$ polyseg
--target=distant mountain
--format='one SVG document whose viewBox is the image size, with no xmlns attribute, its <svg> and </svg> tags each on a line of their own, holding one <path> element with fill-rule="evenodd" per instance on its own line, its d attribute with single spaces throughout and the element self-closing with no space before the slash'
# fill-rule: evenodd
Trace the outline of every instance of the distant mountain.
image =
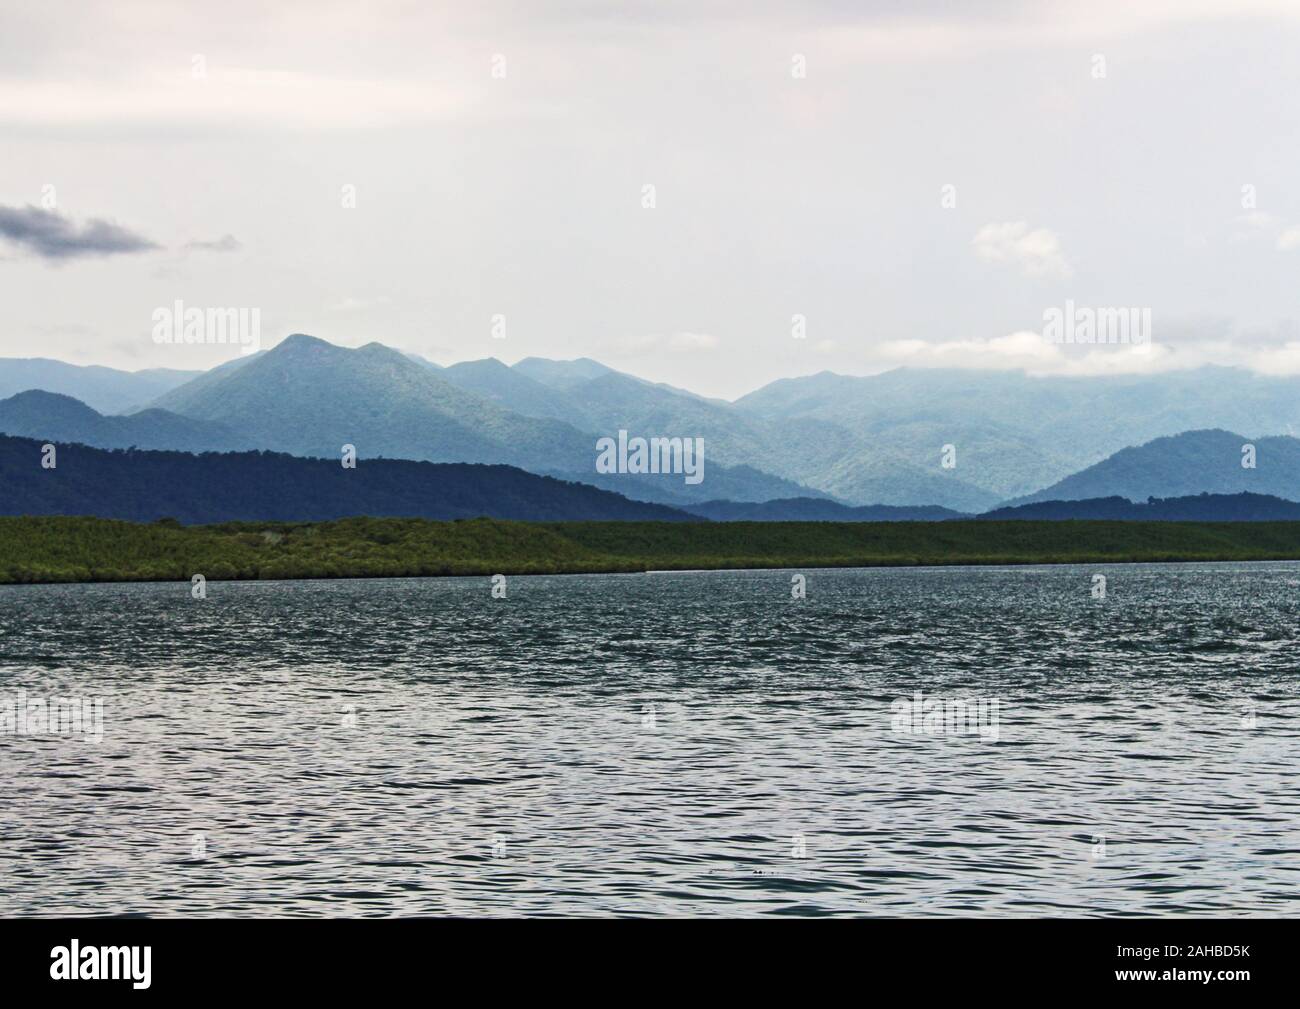
<svg viewBox="0 0 1300 1009">
<path fill-rule="evenodd" d="M 725 401 L 710 399 L 663 384 L 650 383 L 585 359 L 574 362 L 552 362 L 531 358 L 512 367 L 559 392 L 539 407 L 530 396 L 516 395 L 497 370 L 487 380 L 493 384 L 475 387 L 511 403 L 511 408 L 528 415 L 556 417 L 601 435 L 615 436 L 620 429 L 644 436 L 680 434 L 704 438 L 707 457 L 714 467 L 706 481 L 718 480 L 701 496 L 662 487 L 672 501 L 716 499 L 765 500 L 774 497 L 832 497 L 811 481 L 850 457 L 872 454 L 844 431 L 814 422 L 769 423 L 748 418 Z M 909 493 L 918 501 L 945 500 L 974 511 L 997 504 L 1000 496 L 969 486 L 936 465 L 934 474 L 911 466 L 907 478 L 894 475 L 894 483 L 905 488 L 893 503 L 909 503 Z M 884 492 L 880 485 L 845 485 L 838 494 L 846 499 L 876 502 Z M 724 484 L 718 465 L 737 470 Z M 823 460 L 821 468 L 809 460 Z"/>
<path fill-rule="evenodd" d="M 587 359 L 560 362 L 528 357 L 510 368 L 492 358 L 450 366 L 441 373 L 448 381 L 528 417 L 557 419 L 588 432 L 591 438 L 617 436 L 620 430 L 645 437 L 668 436 L 703 437 L 705 444 L 705 481 L 699 485 L 685 485 L 681 479 L 575 471 L 538 463 L 533 471 L 575 479 L 634 497 L 681 507 L 710 498 L 755 501 L 794 496 L 826 497 L 811 487 L 775 475 L 745 461 L 763 457 L 766 432 L 754 430 L 724 402 L 705 399 L 669 386 L 646 382 Z M 992 498 L 981 505 L 997 503 Z"/>
<path fill-rule="evenodd" d="M 746 500 L 780 486 L 789 491 L 818 494 L 809 488 L 776 477 L 751 461 L 761 457 L 764 435 L 736 431 L 750 426 L 723 401 L 708 400 L 669 386 L 651 383 L 615 371 L 593 361 L 552 362 L 530 357 L 510 367 L 492 358 L 449 366 L 440 374 L 450 382 L 523 416 L 562 421 L 595 437 L 616 437 L 619 430 L 646 437 L 665 436 L 704 437 L 709 463 L 737 469 L 729 478 L 727 487 L 711 487 L 710 494 L 718 498 L 738 491 Z M 738 437 L 749 439 L 742 452 L 732 452 L 730 443 Z M 760 491 L 752 484 L 757 479 L 775 484 Z M 721 472 L 711 467 L 706 478 L 711 481 Z M 692 490 L 685 499 L 701 500 Z"/>
<path fill-rule="evenodd" d="M 569 361 L 564 361 L 530 357 L 517 362 L 513 367 L 514 371 L 539 383 L 553 388 L 563 390 L 585 382 L 602 375 L 615 373 L 612 369 L 589 358 L 581 358 Z"/>
<path fill-rule="evenodd" d="M 241 450 L 253 447 L 233 430 L 218 422 L 200 421 L 154 408 L 125 416 L 105 416 L 72 397 L 41 391 L 27 391 L 0 401 L 0 433 L 58 443 L 76 443 L 102 448 L 168 449 L 192 452 Z"/>
<path fill-rule="evenodd" d="M 762 472 L 726 467 L 707 443 L 704 483 L 687 485 L 681 475 L 652 476 L 596 474 L 597 438 L 618 430 L 582 430 L 566 421 L 518 412 L 517 407 L 539 411 L 547 397 L 558 403 L 564 396 L 494 360 L 446 369 L 433 368 L 375 342 L 355 350 L 299 333 L 239 365 L 204 375 L 158 399 L 153 406 L 199 420 L 224 424 L 259 448 L 305 456 L 339 458 L 342 444 L 354 445 L 360 458 L 402 458 L 438 462 L 499 463 L 599 486 L 644 500 L 676 504 L 721 496 L 749 500 L 816 492 Z M 688 436 L 689 428 L 651 430 L 653 434 Z"/>
<path fill-rule="evenodd" d="M 442 366 L 418 354 L 409 352 L 405 352 L 405 356 L 419 364 L 432 370 L 440 372 L 444 370 Z"/>
<path fill-rule="evenodd" d="M 1076 501 L 1048 501 L 997 509 L 975 517 L 990 520 L 1127 520 L 1183 522 L 1231 522 L 1300 521 L 1300 503 L 1266 495 L 1243 493 L 1233 495 L 1205 494 L 1164 499 L 1154 498 L 1145 503 L 1137 503 L 1120 496 Z"/>
<path fill-rule="evenodd" d="M 749 502 L 818 494 L 806 487 L 745 466 L 724 467 L 708 460 L 706 451 L 705 479 L 698 485 L 685 484 L 681 476 L 659 476 L 628 474 L 570 473 L 537 469 L 541 473 L 563 479 L 574 479 L 640 500 L 656 502 L 682 508 L 694 503 L 701 503 L 712 497 L 723 497 L 734 501 Z"/>
<path fill-rule="evenodd" d="M 99 366 L 79 366 L 42 358 L 2 358 L 0 362 L 0 398 L 7 398 L 26 390 L 41 390 L 73 397 L 103 413 L 118 413 L 149 402 L 178 386 L 199 376 L 202 372 L 165 369 L 150 369 L 132 372 Z"/>
<path fill-rule="evenodd" d="M 1099 463 L 1026 497 L 1009 502 L 1011 506 L 1039 501 L 1078 500 L 1114 496 L 1140 501 L 1153 497 L 1176 497 L 1203 493 L 1232 494 L 1245 491 L 1300 501 L 1300 439 L 1284 436 L 1252 439 L 1223 430 L 1197 430 L 1161 438 L 1136 447 L 1123 449 Z M 1254 468 L 1243 467 L 1245 445 L 1254 445 Z"/>
<path fill-rule="evenodd" d="M 155 406 L 198 419 L 228 424 L 262 448 L 305 456 L 338 457 L 343 444 L 353 444 L 362 458 L 391 457 L 444 462 L 490 462 L 532 467 L 544 460 L 549 467 L 567 470 L 594 467 L 594 440 L 566 424 L 524 418 L 459 388 L 428 367 L 376 342 L 357 349 L 344 348 L 298 333 L 218 380 L 182 386 L 157 400 Z"/>
<path fill-rule="evenodd" d="M 589 486 L 537 476 L 512 467 L 414 462 L 401 460 L 360 460 L 355 469 L 345 469 L 338 460 L 308 459 L 266 452 L 194 455 L 180 452 L 108 451 L 77 445 L 57 445 L 54 468 L 43 469 L 41 441 L 0 436 L 0 515 L 89 515 L 143 522 L 171 516 L 185 524 L 248 520 L 309 521 L 361 515 L 445 519 L 485 516 L 525 520 L 643 520 L 698 521 L 695 517 L 663 506 L 634 501 Z"/>
<path fill-rule="evenodd" d="M 563 421 L 582 430 L 593 430 L 596 425 L 575 398 L 493 358 L 459 363 L 440 370 L 440 376 L 463 390 L 476 394 L 503 408 L 525 416 Z"/>
<path fill-rule="evenodd" d="M 582 410 L 598 434 L 615 436 L 621 428 L 646 437 L 678 434 L 704 438 L 709 458 L 728 466 L 745 465 L 772 472 L 764 460 L 769 454 L 769 432 L 740 415 L 728 404 L 704 399 L 666 386 L 654 385 L 620 373 L 610 371 L 582 383 L 568 386 L 565 392 Z"/>
<path fill-rule="evenodd" d="M 921 476 L 935 477 L 943 444 L 955 446 L 958 465 L 946 474 L 955 492 L 973 487 L 998 500 L 1031 494 L 1123 449 L 1155 438 L 1208 427 L 1221 427 L 1257 437 L 1300 431 L 1300 377 L 1265 377 L 1238 369 L 1204 368 L 1163 374 L 1074 378 L 1034 377 L 1017 372 L 902 369 L 860 379 L 827 373 L 775 382 L 736 401 L 735 409 L 750 419 L 781 425 L 788 435 L 775 443 L 765 470 L 815 486 L 847 501 L 891 503 L 929 502 L 971 509 L 914 482 Z M 795 423 L 816 424 L 801 432 Z"/>
<path fill-rule="evenodd" d="M 1262 482 L 1264 469 L 1238 483 L 1135 482 L 1130 489 L 1062 482 L 1123 449 L 1213 425 L 1258 440 L 1300 431 L 1300 378 L 1265 377 L 1225 367 L 1149 375 L 1041 379 L 1013 372 L 902 369 L 864 378 L 825 373 L 775 382 L 731 404 L 637 378 L 587 358 L 562 362 L 529 357 L 509 367 L 491 358 L 444 368 L 375 343 L 353 351 L 299 334 L 262 353 L 227 363 L 159 396 L 151 405 L 196 420 L 223 424 L 254 447 L 335 458 L 343 444 L 354 444 L 362 457 L 500 463 L 574 479 L 667 504 L 822 497 L 857 506 L 934 506 L 975 513 L 1006 503 L 1047 497 L 1172 496 L 1205 490 L 1291 494 L 1279 483 Z M 704 485 L 686 485 L 678 478 L 595 474 L 595 440 L 622 430 L 634 436 L 703 437 L 707 462 Z M 955 467 L 941 465 L 945 445 L 955 452 Z"/>
<path fill-rule="evenodd" d="M 204 372 L 199 373 L 187 382 L 175 387 L 176 391 L 182 388 L 187 389 L 187 395 L 192 397 L 224 380 L 241 368 L 261 358 L 267 351 L 259 351 L 252 354 L 232 358 Z M 126 413 L 138 412 L 148 408 L 163 408 L 155 401 L 138 405 L 131 410 L 122 411 Z M 165 398 L 169 393 L 163 393 Z"/>
<path fill-rule="evenodd" d="M 967 514 L 936 506 L 905 507 L 880 505 L 851 507 L 830 500 L 807 498 L 793 498 L 754 503 L 719 500 L 684 506 L 683 511 L 714 521 L 814 521 L 825 522 L 866 521 L 939 521 L 956 518 L 970 518 Z"/>
<path fill-rule="evenodd" d="M 1179 397 L 1205 394 L 1221 385 L 1220 377 L 1074 380 L 1037 379 L 1015 373 L 900 370 L 866 378 L 823 374 L 777 382 L 731 404 L 641 380 L 591 361 L 555 362 L 527 359 L 511 368 L 564 394 L 535 407 L 521 395 L 513 409 L 599 431 L 688 431 L 705 438 L 713 460 L 728 466 L 746 465 L 812 489 L 796 496 L 823 494 L 853 504 L 910 506 L 929 503 L 971 513 L 995 506 L 1011 495 L 1027 493 L 1105 457 L 1092 439 L 1060 434 L 1087 425 L 1100 428 L 1099 440 L 1113 450 L 1130 444 L 1131 431 L 1153 423 L 1167 426 L 1197 415 Z M 1266 401 L 1274 424 L 1300 420 L 1284 391 L 1233 372 L 1232 382 L 1247 400 Z M 477 387 L 508 403 L 510 395 L 500 369 L 489 381 L 503 385 Z M 945 444 L 955 446 L 957 465 L 946 470 L 940 463 Z M 1102 408 L 1122 418 L 1092 422 L 1091 411 Z M 1148 386 L 1173 381 L 1175 392 L 1154 393 Z M 1152 402 L 1160 404 L 1153 421 L 1145 411 Z"/>
</svg>

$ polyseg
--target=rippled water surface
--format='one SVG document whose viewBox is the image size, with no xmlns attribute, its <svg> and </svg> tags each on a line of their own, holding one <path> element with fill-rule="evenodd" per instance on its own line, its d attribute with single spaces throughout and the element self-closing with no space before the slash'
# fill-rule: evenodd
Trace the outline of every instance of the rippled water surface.
<svg viewBox="0 0 1300 1009">
<path fill-rule="evenodd" d="M 507 599 L 492 599 L 488 578 L 209 584 L 205 601 L 183 584 L 0 587 L 0 702 L 60 696 L 103 699 L 103 740 L 27 732 L 0 734 L 0 914 L 295 915 L 902 915 L 1297 914 L 1300 876 L 1300 711 L 1297 705 L 1300 565 L 1282 564 L 807 571 L 807 599 L 791 599 L 791 571 L 509 578 Z M 996 735 L 898 732 L 892 702 L 919 692 L 926 698 L 997 701 Z M 1108 576 L 1106 599 L 1091 597 L 1093 573 Z"/>
</svg>

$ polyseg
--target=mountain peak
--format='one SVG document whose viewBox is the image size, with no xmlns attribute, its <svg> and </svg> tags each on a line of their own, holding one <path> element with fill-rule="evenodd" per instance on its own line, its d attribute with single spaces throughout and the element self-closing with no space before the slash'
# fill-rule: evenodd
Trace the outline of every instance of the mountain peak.
<svg viewBox="0 0 1300 1009">
<path fill-rule="evenodd" d="M 57 416 L 67 419 L 75 417 L 90 419 L 100 419 L 101 414 L 80 400 L 68 395 L 37 389 L 30 389 L 18 393 L 0 402 L 7 412 L 12 413 L 19 411 L 38 411 L 47 416 Z"/>
<path fill-rule="evenodd" d="M 472 371 L 478 372 L 500 374 L 511 369 L 496 357 L 487 357 L 485 358 L 461 362 L 451 366 L 446 370 L 463 372 Z"/>
<path fill-rule="evenodd" d="M 1008 502 L 1012 505 L 1091 500 L 1118 496 L 1131 501 L 1186 497 L 1203 493 L 1232 495 L 1247 492 L 1261 493 L 1288 500 L 1297 500 L 1296 475 L 1300 470 L 1300 440 L 1286 436 L 1252 439 L 1221 428 L 1203 428 L 1160 437 L 1137 446 L 1125 447 L 1101 461 L 1031 495 Z"/>
<path fill-rule="evenodd" d="M 287 351 L 323 347 L 333 347 L 336 346 L 320 338 L 302 333 L 294 333 L 286 337 L 273 349 L 283 351 Z"/>
<path fill-rule="evenodd" d="M 614 370 L 590 358 L 579 358 L 571 360 L 558 360 L 536 357 L 529 357 L 521 360 L 511 367 L 514 371 L 547 385 L 557 388 L 569 387 L 613 372 Z"/>
</svg>

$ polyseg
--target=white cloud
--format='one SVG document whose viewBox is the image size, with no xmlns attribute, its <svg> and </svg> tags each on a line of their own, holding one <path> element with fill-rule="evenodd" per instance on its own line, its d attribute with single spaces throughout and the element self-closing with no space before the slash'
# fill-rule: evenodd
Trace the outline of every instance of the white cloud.
<svg viewBox="0 0 1300 1009">
<path fill-rule="evenodd" d="M 8 82 L 0 92 L 0 123 L 16 126 L 104 127 L 108 125 L 159 125 L 192 129 L 199 126 L 268 127 L 327 130 L 382 127 L 412 122 L 446 120 L 462 115 L 470 104 L 469 94 L 437 82 L 338 78 L 308 73 L 213 67 L 202 80 L 191 77 L 189 64 L 178 61 L 175 69 L 156 70 L 121 80 L 45 80 Z"/>
<path fill-rule="evenodd" d="M 720 342 L 714 334 L 684 331 L 671 334 L 641 334 L 622 338 L 616 343 L 617 350 L 625 354 L 635 355 L 666 351 L 674 353 L 691 353 L 708 351 L 717 348 Z"/>
<path fill-rule="evenodd" d="M 679 332 L 671 336 L 668 341 L 669 347 L 674 350 L 687 352 L 709 350 L 716 348 L 719 344 L 718 338 L 710 333 Z"/>
<path fill-rule="evenodd" d="M 1267 237 L 1275 233 L 1280 226 L 1280 222 L 1270 214 L 1259 211 L 1253 211 L 1246 214 L 1240 215 L 1234 219 L 1234 229 L 1230 236 L 1230 242 L 1235 243 L 1247 242 Z"/>
<path fill-rule="evenodd" d="M 1300 226 L 1295 226 L 1287 229 L 1277 236 L 1276 243 L 1277 250 L 1284 252 L 1294 251 L 1300 248 Z"/>
<path fill-rule="evenodd" d="M 1300 340 L 1293 339 L 1293 328 L 1280 331 L 1235 331 L 1226 327 L 1212 337 L 1182 325 L 1162 343 L 1158 333 L 1150 345 L 1063 345 L 1049 341 L 1039 332 L 1021 331 L 990 338 L 973 337 L 948 341 L 890 340 L 867 349 L 859 362 L 872 371 L 901 367 L 1023 371 L 1031 375 L 1088 376 L 1153 373 L 1197 368 L 1208 365 L 1240 368 L 1263 374 L 1284 375 L 1300 374 Z"/>
<path fill-rule="evenodd" d="M 1044 228 L 1031 229 L 1025 220 L 990 224 L 981 228 L 972 241 L 977 255 L 986 261 L 1016 264 L 1028 277 L 1068 277 L 1073 273 L 1061 250 L 1059 240 L 1055 234 Z"/>
<path fill-rule="evenodd" d="M 1288 252 L 1300 249 L 1300 225 L 1287 226 L 1274 215 L 1258 211 L 1238 216 L 1235 220 L 1236 229 L 1229 239 L 1234 243 L 1272 239 L 1275 249 L 1280 252 Z"/>
<path fill-rule="evenodd" d="M 817 33 L 821 48 L 842 58 L 870 58 L 880 61 L 897 61 L 964 56 L 972 52 L 1011 51 L 1058 45 L 1078 46 L 1083 39 L 1117 41 L 1137 35 L 1163 32 L 1175 27 L 1236 21 L 1262 21 L 1288 23 L 1299 16 L 1293 0 L 1147 0 L 1137 5 L 1128 0 L 1060 0 L 1038 3 L 986 3 L 979 5 L 919 4 L 845 5 L 845 16 Z"/>
<path fill-rule="evenodd" d="M 389 297 L 383 296 L 373 299 L 363 299 L 350 296 L 346 296 L 325 306 L 327 312 L 356 312 L 388 305 L 390 301 Z"/>
</svg>

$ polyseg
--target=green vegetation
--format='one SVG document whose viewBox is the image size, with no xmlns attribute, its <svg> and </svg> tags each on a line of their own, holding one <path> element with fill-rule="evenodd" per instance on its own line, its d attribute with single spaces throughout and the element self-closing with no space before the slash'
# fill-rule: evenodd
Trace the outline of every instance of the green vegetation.
<svg viewBox="0 0 1300 1009">
<path fill-rule="evenodd" d="M 0 583 L 155 580 L 187 580 L 196 572 L 215 580 L 603 572 L 668 569 L 1300 559 L 1300 522 L 1204 523 L 1073 521 L 953 521 L 938 523 L 696 523 L 646 522 L 530 523 L 477 519 L 443 522 L 418 519 L 354 518 L 322 523 L 234 523 L 187 527 L 168 519 L 144 525 L 95 517 L 0 517 Z"/>
</svg>

